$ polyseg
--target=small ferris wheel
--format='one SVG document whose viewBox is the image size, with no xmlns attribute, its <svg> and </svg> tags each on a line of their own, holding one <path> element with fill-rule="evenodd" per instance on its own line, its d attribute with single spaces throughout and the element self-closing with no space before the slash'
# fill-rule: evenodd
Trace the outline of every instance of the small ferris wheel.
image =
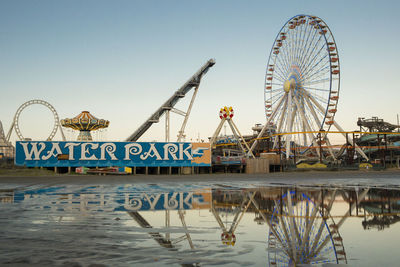
<svg viewBox="0 0 400 267">
<path fill-rule="evenodd" d="M 286 156 L 290 157 L 290 146 L 294 144 L 300 149 L 300 153 L 303 153 L 322 139 L 324 143 L 329 142 L 325 133 L 322 137 L 312 131 L 328 131 L 332 125 L 336 125 L 334 119 L 337 109 L 340 87 L 340 70 L 339 57 L 335 40 L 332 33 L 326 23 L 321 19 L 315 16 L 303 15 L 297 15 L 288 20 L 278 33 L 271 50 L 266 70 L 264 94 L 266 118 L 270 122 L 274 122 L 278 133 L 287 133 L 296 132 L 296 134 L 282 135 L 282 142 L 286 147 Z M 273 146 L 278 147 L 276 139 Z"/>
</svg>

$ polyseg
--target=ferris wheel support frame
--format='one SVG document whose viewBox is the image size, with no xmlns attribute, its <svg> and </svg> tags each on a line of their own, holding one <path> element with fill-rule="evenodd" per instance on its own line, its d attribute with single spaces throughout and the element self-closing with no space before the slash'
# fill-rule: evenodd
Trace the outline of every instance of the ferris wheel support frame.
<svg viewBox="0 0 400 267">
<path fill-rule="evenodd" d="M 355 144 L 355 148 L 360 154 L 360 155 L 368 161 L 369 159 L 368 157 L 357 144 Z M 346 135 L 344 130 L 335 120 L 333 124 L 337 130 L 341 132 L 344 137 L 346 137 Z M 324 108 L 316 101 L 315 100 L 311 95 L 307 94 L 307 98 L 308 96 L 313 102 L 320 110 Z M 351 137 L 348 137 L 351 143 L 353 141 Z M 326 136 L 328 133 L 325 134 L 325 135 Z"/>
<path fill-rule="evenodd" d="M 60 130 L 63 142 L 64 141 L 66 141 L 65 135 L 64 135 L 57 112 L 53 106 L 49 103 L 46 101 L 38 99 L 34 99 L 26 102 L 21 105 L 17 110 L 15 114 L 11 125 L 5 140 L 9 141 L 12 133 L 13 128 L 14 129 L 18 137 L 21 141 L 25 139 L 21 133 L 20 129 L 19 128 L 19 117 L 23 110 L 27 107 L 31 105 L 37 104 L 42 105 L 46 107 L 53 113 L 54 121 L 54 125 L 52 131 L 47 139 L 47 141 L 51 141 L 55 135 L 58 129 Z"/>
<path fill-rule="evenodd" d="M 256 158 L 255 157 L 251 150 L 246 141 L 240 132 L 238 128 L 230 116 L 224 117 L 220 115 L 221 120 L 213 135 L 210 140 L 210 146 L 213 147 L 220 132 L 225 122 L 227 122 L 229 125 L 234 136 L 238 142 L 239 147 L 240 147 L 244 154 L 245 155 L 248 157 Z M 244 147 L 242 144 L 243 141 Z M 223 110 L 222 108 L 221 111 Z"/>
</svg>

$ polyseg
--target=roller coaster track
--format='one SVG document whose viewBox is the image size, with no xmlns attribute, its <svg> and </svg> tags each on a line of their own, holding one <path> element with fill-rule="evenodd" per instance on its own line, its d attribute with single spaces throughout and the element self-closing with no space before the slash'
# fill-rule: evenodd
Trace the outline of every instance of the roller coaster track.
<svg viewBox="0 0 400 267">
<path fill-rule="evenodd" d="M 215 59 L 210 59 L 181 87 L 162 105 L 155 112 L 130 136 L 125 141 L 136 141 L 150 128 L 153 123 L 158 123 L 161 116 L 165 114 L 168 111 L 173 109 L 180 99 L 184 97 L 190 90 L 194 88 L 198 88 L 200 84 L 202 76 L 215 64 Z"/>
</svg>

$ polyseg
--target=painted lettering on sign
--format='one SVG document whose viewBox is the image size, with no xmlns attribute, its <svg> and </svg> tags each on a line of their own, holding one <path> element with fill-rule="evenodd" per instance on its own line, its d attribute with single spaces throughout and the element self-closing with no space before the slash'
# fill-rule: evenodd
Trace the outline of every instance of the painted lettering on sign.
<svg viewBox="0 0 400 267">
<path fill-rule="evenodd" d="M 16 154 L 15 161 L 16 165 L 37 166 L 43 166 L 47 167 L 56 166 L 70 166 L 74 167 L 83 166 L 179 166 L 210 166 L 211 162 L 211 155 L 210 148 L 208 143 L 185 143 L 179 142 L 174 143 L 152 142 L 54 142 L 44 141 L 40 142 L 28 141 L 18 141 L 16 144 Z M 59 155 L 63 155 L 61 162 Z"/>
</svg>

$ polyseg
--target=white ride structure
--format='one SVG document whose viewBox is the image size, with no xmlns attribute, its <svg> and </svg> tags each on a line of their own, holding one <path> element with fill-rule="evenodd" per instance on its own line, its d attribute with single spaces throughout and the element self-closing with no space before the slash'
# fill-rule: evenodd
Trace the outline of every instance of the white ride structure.
<svg viewBox="0 0 400 267">
<path fill-rule="evenodd" d="M 267 120 L 257 139 L 252 145 L 251 150 L 255 149 L 259 138 L 261 138 L 270 123 L 276 124 L 278 134 L 283 134 L 280 142 L 275 138 L 272 149 L 276 149 L 280 146 L 288 158 L 293 154 L 292 150 L 293 146 L 301 154 L 314 153 L 321 157 L 320 144 L 326 145 L 329 154 L 333 159 L 337 159 L 328 138 L 328 133 L 333 125 L 341 132 L 345 132 L 334 119 L 337 109 L 340 87 L 340 65 L 336 42 L 332 33 L 327 24 L 321 19 L 315 16 L 305 15 L 296 15 L 286 22 L 277 35 L 272 47 L 267 65 L 264 90 L 265 110 Z M 364 158 L 368 159 L 361 149 L 356 149 Z"/>
<path fill-rule="evenodd" d="M 25 139 L 20 130 L 19 123 L 19 117 L 22 111 L 27 107 L 31 105 L 35 105 L 37 104 L 42 105 L 46 107 L 52 112 L 54 119 L 54 125 L 52 130 L 48 138 L 47 137 L 47 141 L 51 141 L 54 137 L 57 132 L 59 128 L 62 138 L 63 141 L 66 141 L 66 139 L 61 126 L 58 114 L 54 107 L 49 103 L 43 100 L 36 99 L 25 102 L 17 109 L 13 121 L 6 137 L 6 140 L 9 141 L 12 133 L 13 128 L 14 129 L 17 136 L 21 141 Z"/>
</svg>

